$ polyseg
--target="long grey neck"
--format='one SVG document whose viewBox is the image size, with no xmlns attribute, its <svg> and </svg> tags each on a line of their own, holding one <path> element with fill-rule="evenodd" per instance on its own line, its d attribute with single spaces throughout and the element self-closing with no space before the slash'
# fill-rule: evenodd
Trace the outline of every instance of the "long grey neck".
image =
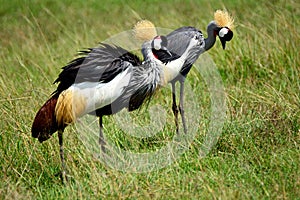
<svg viewBox="0 0 300 200">
<path fill-rule="evenodd" d="M 208 24 L 207 28 L 207 32 L 208 36 L 209 37 L 205 38 L 205 49 L 206 51 L 210 49 L 215 43 L 216 39 L 215 31 L 216 31 L 218 27 L 215 22 L 216 21 L 212 21 Z"/>
<path fill-rule="evenodd" d="M 149 42 L 145 42 L 142 46 L 142 51 L 141 49 L 144 59 L 144 61 L 146 61 L 150 59 L 153 59 L 154 57 L 152 53 L 151 42 L 147 41 Z"/>
<path fill-rule="evenodd" d="M 136 73 L 136 78 L 139 79 L 141 87 L 142 86 L 151 85 L 155 88 L 160 82 L 160 74 L 162 74 L 163 68 L 163 63 L 160 61 L 153 55 L 151 43 L 153 41 L 149 41 L 142 44 L 142 52 L 144 59 L 143 64 L 135 69 Z"/>
</svg>

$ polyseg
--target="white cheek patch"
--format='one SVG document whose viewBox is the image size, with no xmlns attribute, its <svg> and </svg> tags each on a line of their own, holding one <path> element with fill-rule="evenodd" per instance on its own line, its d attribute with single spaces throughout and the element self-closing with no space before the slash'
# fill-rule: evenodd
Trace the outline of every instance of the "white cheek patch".
<svg viewBox="0 0 300 200">
<path fill-rule="evenodd" d="M 161 49 L 161 40 L 159 39 L 155 39 L 154 42 L 154 49 L 158 50 Z"/>
<path fill-rule="evenodd" d="M 219 32 L 219 37 L 223 37 L 228 33 L 228 29 L 226 28 L 222 28 Z"/>
</svg>

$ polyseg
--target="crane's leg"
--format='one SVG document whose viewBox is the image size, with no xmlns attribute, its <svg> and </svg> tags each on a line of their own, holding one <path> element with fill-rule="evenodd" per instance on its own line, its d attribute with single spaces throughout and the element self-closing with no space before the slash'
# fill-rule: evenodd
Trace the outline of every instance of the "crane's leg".
<svg viewBox="0 0 300 200">
<path fill-rule="evenodd" d="M 63 184 L 67 181 L 68 181 L 67 179 L 66 172 L 65 161 L 64 156 L 63 141 L 63 130 L 58 130 L 59 143 L 60 147 L 60 155 L 62 168 L 61 171 L 62 169 L 61 174 L 61 180 Z"/>
<path fill-rule="evenodd" d="M 180 95 L 179 110 L 181 115 L 184 131 L 184 133 L 187 134 L 187 129 L 185 117 L 184 112 L 184 80 L 180 81 Z"/>
<path fill-rule="evenodd" d="M 105 147 L 106 143 L 104 139 L 103 132 L 102 116 L 99 116 L 99 142 L 101 150 L 101 152 L 105 153 L 106 151 Z"/>
<path fill-rule="evenodd" d="M 175 119 L 176 131 L 177 135 L 179 131 L 178 118 L 178 108 L 176 102 L 176 93 L 175 82 L 173 82 L 171 83 L 172 87 L 172 109 Z"/>
</svg>

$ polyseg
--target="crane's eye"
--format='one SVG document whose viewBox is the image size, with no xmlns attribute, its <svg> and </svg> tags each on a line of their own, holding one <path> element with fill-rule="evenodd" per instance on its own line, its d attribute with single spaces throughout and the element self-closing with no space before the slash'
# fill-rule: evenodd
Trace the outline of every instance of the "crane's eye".
<svg viewBox="0 0 300 200">
<path fill-rule="evenodd" d="M 198 40 L 200 38 L 198 37 L 200 36 L 196 35 L 195 34 L 194 39 Z"/>
</svg>

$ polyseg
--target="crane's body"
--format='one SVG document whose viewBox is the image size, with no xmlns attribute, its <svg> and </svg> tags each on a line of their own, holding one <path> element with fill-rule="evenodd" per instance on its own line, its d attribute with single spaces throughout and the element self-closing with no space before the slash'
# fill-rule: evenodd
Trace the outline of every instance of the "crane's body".
<svg viewBox="0 0 300 200">
<path fill-rule="evenodd" d="M 196 46 L 192 51 L 189 51 L 189 55 L 184 57 L 186 58 L 183 63 L 180 67 L 180 72 L 175 77 L 168 80 L 172 86 L 172 102 L 173 100 L 172 108 L 175 118 L 176 130 L 178 134 L 178 112 L 181 113 L 184 132 L 187 133 L 187 129 L 184 114 L 184 107 L 183 103 L 184 99 L 184 81 L 192 66 L 196 61 L 201 54 L 206 51 L 213 47 L 216 41 L 216 37 L 218 36 L 222 44 L 224 50 L 226 42 L 232 40 L 233 34 L 230 28 L 231 26 L 233 29 L 233 20 L 227 12 L 221 11 L 219 10 L 215 12 L 215 20 L 210 22 L 207 27 L 207 38 L 204 39 L 201 31 L 194 27 L 188 26 L 179 28 L 173 31 L 166 36 L 167 40 L 167 48 L 172 54 L 171 58 L 167 58 L 164 51 L 158 54 L 158 58 L 164 62 L 175 60 L 183 57 L 189 43 L 190 38 L 195 36 L 203 38 L 203 43 L 203 45 Z M 178 80 L 180 84 L 180 92 L 179 107 L 177 106 L 176 99 L 176 91 L 175 84 Z"/>
<path fill-rule="evenodd" d="M 136 56 L 127 51 L 121 47 L 104 44 L 98 48 L 91 49 L 82 52 L 83 56 L 74 60 L 64 67 L 55 83 L 59 83 L 57 89 L 52 95 L 50 99 L 45 103 L 37 113 L 32 126 L 32 136 L 39 139 L 42 142 L 50 138 L 52 134 L 58 131 L 59 142 L 60 146 L 60 154 L 62 162 L 62 174 L 65 178 L 65 172 L 62 134 L 66 126 L 75 122 L 80 117 L 86 114 L 94 114 L 99 117 L 100 132 L 99 142 L 103 151 L 105 151 L 102 129 L 102 116 L 113 114 L 126 107 L 130 111 L 136 110 L 142 105 L 144 101 L 150 99 L 158 88 L 167 84 L 171 76 L 172 80 L 179 72 L 184 61 L 189 54 L 186 53 L 203 42 L 195 38 L 191 38 L 187 47 L 181 58 L 170 61 L 165 63 L 158 59 L 154 52 L 168 52 L 164 45 L 154 51 L 153 42 L 157 39 L 161 44 L 161 38 L 159 37 L 143 44 L 142 51 L 144 58 L 143 62 Z"/>
<path fill-rule="evenodd" d="M 141 61 L 134 55 L 121 48 L 103 44 L 103 46 L 85 51 L 80 54 L 83 56 L 74 60 L 64 67 L 58 78 L 54 81 L 59 84 L 56 90 L 51 97 L 38 112 L 32 126 L 32 136 L 38 138 L 40 142 L 47 140 L 52 134 L 58 130 L 62 130 L 63 131 L 66 126 L 76 121 L 76 119 L 99 108 L 103 107 L 110 104 L 123 94 L 131 79 L 134 66 L 140 65 Z"/>
<path fill-rule="evenodd" d="M 99 117 L 99 142 L 102 150 L 105 151 L 102 129 L 102 116 L 116 113 L 125 107 L 130 111 L 138 109 L 145 101 L 150 99 L 158 88 L 165 85 L 170 82 L 172 84 L 173 98 L 173 111 L 175 116 L 176 128 L 178 133 L 178 108 L 176 104 L 175 85 L 176 80 L 180 82 L 180 98 L 179 109 L 182 116 L 184 131 L 186 132 L 183 104 L 184 80 L 191 68 L 192 64 L 196 61 L 200 54 L 209 49 L 214 45 L 216 37 L 218 34 L 224 49 L 226 41 L 231 40 L 232 36 L 231 30 L 225 26 L 228 20 L 222 12 L 218 17 L 217 23 L 212 21 L 207 28 L 208 38 L 204 38 L 201 32 L 193 27 L 183 27 L 176 30 L 169 34 L 166 38 L 158 36 L 151 40 L 148 38 L 142 47 L 142 53 L 144 58 L 143 62 L 135 55 L 120 47 L 106 44 L 101 44 L 100 48 L 93 48 L 81 52 L 81 57 L 74 60 L 65 66 L 54 83 L 58 83 L 58 87 L 49 99 L 40 109 L 37 113 L 32 126 L 32 136 L 42 142 L 50 138 L 52 134 L 58 131 L 58 135 L 60 148 L 60 155 L 62 163 L 62 182 L 66 177 L 63 148 L 63 139 L 62 135 L 66 126 L 73 123 L 80 117 L 86 114 L 93 114 Z M 143 39 L 143 35 L 150 35 L 155 32 L 148 29 L 137 31 L 144 25 L 149 28 L 149 22 L 144 23 L 139 23 L 136 27 L 136 38 Z M 219 25 L 224 23 L 224 27 Z"/>
<path fill-rule="evenodd" d="M 32 126 L 32 136 L 42 142 L 50 138 L 52 134 L 58 131 L 60 150 L 60 155 L 62 163 L 62 175 L 61 173 L 62 182 L 67 179 L 66 175 L 63 146 L 63 134 L 65 127 L 74 122 L 80 117 L 86 114 L 95 112 L 99 119 L 100 131 L 99 136 L 99 141 L 102 151 L 105 151 L 102 129 L 102 116 L 108 114 L 112 114 L 125 107 L 132 107 L 132 110 L 139 108 L 146 99 L 151 97 L 156 89 L 156 82 L 150 80 L 151 86 L 147 81 L 143 81 L 143 77 L 139 77 L 141 71 L 162 70 L 164 64 L 154 57 L 150 55 L 144 55 L 147 62 L 142 63 L 137 56 L 128 52 L 123 48 L 102 43 L 101 47 L 82 52 L 83 56 L 74 60 L 64 67 L 55 82 L 59 84 L 56 91 L 52 95 L 50 99 L 45 103 L 37 113 Z M 155 73 L 151 79 L 156 80 L 158 85 L 160 76 L 158 72 L 156 77 Z M 147 42 L 143 48 L 151 49 L 151 43 Z M 140 99 L 135 99 L 130 96 L 138 91 L 136 95 Z M 114 108 L 114 102 L 117 102 L 118 110 Z"/>
</svg>

